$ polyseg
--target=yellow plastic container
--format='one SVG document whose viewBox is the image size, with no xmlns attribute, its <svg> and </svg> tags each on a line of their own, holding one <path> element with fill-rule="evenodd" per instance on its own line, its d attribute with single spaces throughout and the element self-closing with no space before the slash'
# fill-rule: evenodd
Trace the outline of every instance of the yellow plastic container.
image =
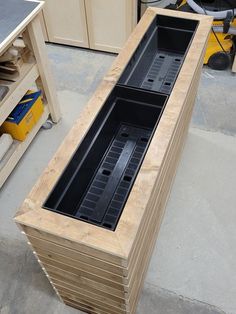
<svg viewBox="0 0 236 314">
<path fill-rule="evenodd" d="M 2 125 L 0 129 L 2 133 L 9 133 L 15 139 L 20 141 L 24 141 L 27 135 L 38 121 L 42 115 L 44 110 L 43 102 L 41 98 L 41 91 L 34 92 L 30 90 L 22 99 L 12 112 L 7 119 Z"/>
</svg>

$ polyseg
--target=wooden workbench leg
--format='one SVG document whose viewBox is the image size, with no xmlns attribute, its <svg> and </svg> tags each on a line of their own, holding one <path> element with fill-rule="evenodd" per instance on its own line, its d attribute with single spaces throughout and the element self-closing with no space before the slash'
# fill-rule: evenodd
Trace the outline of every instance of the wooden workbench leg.
<svg viewBox="0 0 236 314">
<path fill-rule="evenodd" d="M 45 95 L 47 100 L 50 113 L 53 122 L 58 122 L 60 119 L 60 111 L 54 80 L 51 71 L 45 44 L 39 16 L 37 16 L 27 27 L 28 34 L 36 61 L 38 66 L 40 77 L 43 87 Z"/>
<path fill-rule="evenodd" d="M 233 63 L 232 68 L 232 72 L 235 72 L 236 74 L 236 54 L 235 54 Z"/>
</svg>

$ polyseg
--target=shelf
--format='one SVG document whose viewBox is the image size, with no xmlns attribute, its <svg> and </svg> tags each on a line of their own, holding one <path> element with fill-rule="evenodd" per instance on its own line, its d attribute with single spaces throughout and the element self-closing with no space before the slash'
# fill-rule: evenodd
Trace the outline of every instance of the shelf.
<svg viewBox="0 0 236 314">
<path fill-rule="evenodd" d="M 43 97 L 46 101 L 45 111 L 42 117 L 28 135 L 24 142 L 15 141 L 5 155 L 0 163 L 0 188 L 16 165 L 19 160 L 42 125 L 46 120 L 49 114 L 55 123 L 60 120 L 60 110 L 58 104 L 58 99 L 53 78 L 51 71 L 46 48 L 42 32 L 40 20 L 40 15 L 42 12 L 43 3 L 37 3 L 28 13 L 24 11 L 20 22 L 15 29 L 12 24 L 8 27 L 10 32 L 5 39 L 4 37 L 0 46 L 0 55 L 5 52 L 7 48 L 11 46 L 14 41 L 21 35 L 25 45 L 28 49 L 30 53 L 21 60 L 26 61 L 20 66 L 19 75 L 16 82 L 7 82 L 0 79 L 0 84 L 5 85 L 9 88 L 7 95 L 0 102 L 0 127 L 30 88 L 38 88 L 42 90 Z M 15 12 L 22 13 L 13 5 Z M 21 4 L 19 7 L 22 8 Z"/>
<path fill-rule="evenodd" d="M 21 72 L 18 80 L 10 85 L 8 85 L 9 89 L 8 93 L 5 97 L 0 103 L 0 125 L 4 122 L 11 112 L 26 93 L 30 88 L 35 80 L 39 77 L 39 73 L 37 65 L 34 63 L 26 63 L 22 65 Z"/>
<path fill-rule="evenodd" d="M 1 187 L 16 165 L 17 163 L 24 153 L 39 130 L 43 124 L 47 119 L 49 114 L 48 106 L 45 106 L 43 115 L 42 116 L 27 137 L 25 141 L 21 142 L 15 140 L 3 159 L 0 163 L 0 187 Z"/>
</svg>

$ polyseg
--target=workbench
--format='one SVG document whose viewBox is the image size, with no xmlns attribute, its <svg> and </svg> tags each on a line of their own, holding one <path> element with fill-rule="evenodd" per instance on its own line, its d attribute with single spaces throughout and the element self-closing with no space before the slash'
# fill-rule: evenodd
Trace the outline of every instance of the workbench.
<svg viewBox="0 0 236 314">
<path fill-rule="evenodd" d="M 44 112 L 40 119 L 28 135 L 25 141 L 21 142 L 14 140 L 13 144 L 1 162 L 0 167 L 0 187 L 1 187 L 41 127 L 50 115 L 53 122 L 58 122 L 60 118 L 60 112 L 58 104 L 57 96 L 53 79 L 50 69 L 40 22 L 40 16 L 44 3 L 42 2 L 34 2 L 19 0 L 9 0 L 0 2 L 0 55 L 2 55 L 12 44 L 17 38 L 22 37 L 27 47 L 31 50 L 34 60 L 23 64 L 19 77 L 16 82 L 9 85 L 9 90 L 7 94 L 0 103 L 0 125 L 3 123 L 28 90 L 36 83 L 37 87 L 42 90 L 44 103 Z"/>
</svg>

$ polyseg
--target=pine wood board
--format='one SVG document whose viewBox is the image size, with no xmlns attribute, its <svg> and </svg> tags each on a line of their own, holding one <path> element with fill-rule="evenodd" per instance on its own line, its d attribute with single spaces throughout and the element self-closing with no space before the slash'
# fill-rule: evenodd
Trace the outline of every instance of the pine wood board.
<svg viewBox="0 0 236 314">
<path fill-rule="evenodd" d="M 96 293 L 97 295 L 101 297 L 101 299 L 106 298 L 112 301 L 114 301 L 120 304 L 126 304 L 128 303 L 125 298 L 123 293 L 119 291 L 117 292 L 118 296 L 114 295 L 114 290 L 111 289 L 101 290 L 101 286 L 98 285 L 92 286 L 87 283 L 82 282 L 78 282 L 74 276 L 68 277 L 67 273 L 55 272 L 52 268 L 52 270 L 48 269 L 47 273 L 51 276 L 50 277 L 51 284 L 56 286 L 58 282 L 60 282 L 60 286 L 64 287 L 68 287 L 68 286 L 73 290 L 82 289 L 85 291 Z"/>
<path fill-rule="evenodd" d="M 45 249 L 49 248 L 53 252 L 64 254 L 66 251 L 67 256 L 73 259 L 81 261 L 86 263 L 90 263 L 93 266 L 97 267 L 101 267 L 105 270 L 117 274 L 126 275 L 123 272 L 124 268 L 111 263 L 105 261 L 101 258 L 89 255 L 86 251 L 86 247 L 84 250 L 80 251 L 74 243 L 65 239 L 57 237 L 47 232 L 46 232 L 24 225 L 17 224 L 22 231 L 27 237 L 30 241 L 33 247 L 38 247 L 42 248 L 42 245 Z"/>
<path fill-rule="evenodd" d="M 64 296 L 63 302 L 68 305 L 84 312 L 87 312 L 93 314 L 107 314 L 107 312 L 104 312 L 100 310 L 94 310 L 94 311 L 90 308 L 92 307 L 87 307 L 87 306 L 78 302 L 72 301 L 65 297 Z"/>
<path fill-rule="evenodd" d="M 124 292 L 121 291 L 112 287 L 109 287 L 102 283 L 98 282 L 96 282 L 85 277 L 83 277 L 76 275 L 76 274 L 65 271 L 62 272 L 61 270 L 56 267 L 49 265 L 47 265 L 47 271 L 46 269 L 47 274 L 56 279 L 64 278 L 65 282 L 72 283 L 79 286 L 84 285 L 90 288 L 90 287 L 101 291 L 112 295 L 119 298 L 124 298 Z"/>
<path fill-rule="evenodd" d="M 86 294 L 88 296 L 95 299 L 95 301 L 98 297 L 100 302 L 101 301 L 107 306 L 113 306 L 123 309 L 127 308 L 125 303 L 120 301 L 118 302 L 113 300 L 106 296 L 107 297 L 102 296 L 99 294 L 97 294 L 97 291 L 93 292 L 90 290 L 85 289 L 81 289 L 81 287 L 76 287 L 67 283 L 62 282 L 58 280 L 53 280 L 52 282 L 54 286 L 57 290 L 61 290 L 70 291 L 71 293 L 75 292 L 74 293 L 78 292 L 82 294 Z"/>
<path fill-rule="evenodd" d="M 127 313 L 127 309 L 123 309 L 113 305 L 105 303 L 100 300 L 99 296 L 94 297 L 88 296 L 84 290 L 82 294 L 80 291 L 75 291 L 69 290 L 71 289 L 57 287 L 57 289 L 59 293 L 62 297 L 66 295 L 71 301 L 75 300 L 73 298 L 79 299 L 81 303 L 86 303 L 87 301 L 90 305 L 94 306 L 94 309 L 98 308 L 104 311 L 106 311 L 110 314 L 114 313 L 118 313 L 122 314 Z"/>
<path fill-rule="evenodd" d="M 108 280 L 122 284 L 125 283 L 124 280 L 125 277 L 117 275 L 111 272 L 104 271 L 103 268 L 99 268 L 89 265 L 91 264 L 86 263 L 82 263 L 79 261 L 69 258 L 65 255 L 62 255 L 54 253 L 50 251 L 41 250 L 36 248 L 35 250 L 37 253 L 38 258 L 43 261 L 45 259 L 47 259 L 49 264 L 53 265 L 53 261 L 57 261 L 65 265 L 69 265 L 75 268 L 91 275 L 98 276 Z"/>
<path fill-rule="evenodd" d="M 78 294 L 76 295 L 69 293 L 65 293 L 67 292 L 60 291 L 60 294 L 63 300 L 65 297 L 66 299 L 71 301 L 73 302 L 77 302 L 94 311 L 99 310 L 107 314 L 119 314 L 128 313 L 127 311 L 123 311 L 118 309 L 116 310 L 111 309 L 111 307 L 108 308 L 103 306 L 104 305 L 100 305 L 99 302 L 94 303 L 93 300 L 89 301 L 88 298 L 84 297 L 83 296 Z"/>
<path fill-rule="evenodd" d="M 93 295 L 95 294 L 99 296 L 101 300 L 104 300 L 104 303 L 110 303 L 115 304 L 120 307 L 123 307 L 126 303 L 124 299 L 117 297 L 114 296 L 108 293 L 105 293 L 97 289 L 93 289 L 84 285 L 77 285 L 70 282 L 70 283 L 63 281 L 63 278 L 59 278 L 62 280 L 57 279 L 53 277 L 50 277 L 51 282 L 53 286 L 60 286 L 61 288 L 65 288 L 64 287 L 73 291 L 82 290 L 87 292 L 88 294 Z"/>
<path fill-rule="evenodd" d="M 121 283 L 117 282 L 92 274 L 93 273 L 83 271 L 73 266 L 66 264 L 64 264 L 56 260 L 49 259 L 41 256 L 39 257 L 38 255 L 39 259 L 46 269 L 49 265 L 57 268 L 63 271 L 63 272 L 66 271 L 82 278 L 89 278 L 87 279 L 92 280 L 95 282 L 100 283 L 105 285 L 109 288 L 110 287 L 121 291 L 125 291 L 126 287 L 126 286 Z"/>
<path fill-rule="evenodd" d="M 44 250 L 42 251 L 58 254 L 62 256 L 66 256 L 66 257 L 76 261 L 80 264 L 91 265 L 92 269 L 91 270 L 92 272 L 93 268 L 98 269 L 103 269 L 103 271 L 114 274 L 120 276 L 125 276 L 128 274 L 126 269 L 121 267 L 117 267 L 111 264 L 104 262 L 100 259 L 96 259 L 88 255 L 79 252 L 60 245 L 54 243 L 40 238 L 34 237 L 28 234 L 26 234 L 28 240 L 35 251 Z M 27 228 L 24 230 L 28 230 Z"/>
</svg>

